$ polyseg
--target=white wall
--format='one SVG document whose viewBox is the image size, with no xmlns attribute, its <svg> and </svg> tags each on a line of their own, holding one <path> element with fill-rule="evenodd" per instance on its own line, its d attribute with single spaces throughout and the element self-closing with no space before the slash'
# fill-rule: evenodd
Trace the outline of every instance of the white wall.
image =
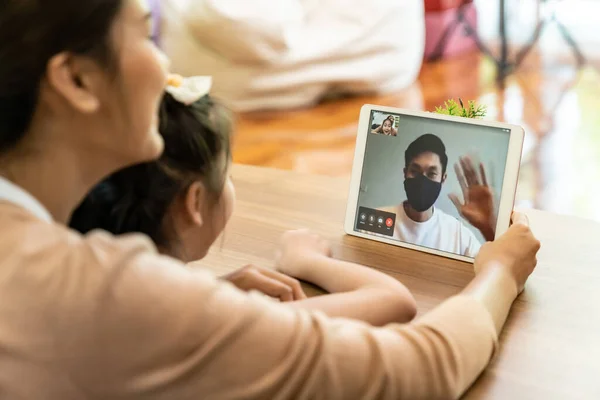
<svg viewBox="0 0 600 400">
<path fill-rule="evenodd" d="M 498 200 L 504 176 L 504 168 L 508 150 L 509 134 L 498 129 L 425 119 L 416 117 L 400 116 L 397 137 L 369 134 L 367 144 L 359 201 L 359 205 L 370 208 L 379 208 L 402 203 L 407 199 L 403 184 L 404 180 L 403 169 L 405 165 L 404 153 L 409 144 L 423 134 L 432 133 L 438 136 L 445 144 L 448 157 L 447 179 L 442 188 L 442 192 L 435 206 L 460 219 L 458 211 L 447 195 L 454 192 L 462 199 L 462 192 L 453 166 L 458 161 L 459 157 L 467 154 L 484 163 L 488 180 Z M 465 222 L 483 243 L 480 232 Z M 372 118 L 376 121 L 382 120 L 388 115 Z"/>
</svg>

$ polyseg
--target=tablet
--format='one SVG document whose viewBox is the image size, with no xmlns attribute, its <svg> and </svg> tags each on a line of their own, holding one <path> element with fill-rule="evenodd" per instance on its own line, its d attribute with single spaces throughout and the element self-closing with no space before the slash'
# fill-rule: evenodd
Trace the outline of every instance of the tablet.
<svg viewBox="0 0 600 400">
<path fill-rule="evenodd" d="M 484 242 L 493 240 L 508 229 L 514 204 L 524 133 L 521 127 L 507 124 L 365 104 L 361 109 L 351 183 L 345 219 L 346 234 L 465 261 L 472 262 Z"/>
</svg>

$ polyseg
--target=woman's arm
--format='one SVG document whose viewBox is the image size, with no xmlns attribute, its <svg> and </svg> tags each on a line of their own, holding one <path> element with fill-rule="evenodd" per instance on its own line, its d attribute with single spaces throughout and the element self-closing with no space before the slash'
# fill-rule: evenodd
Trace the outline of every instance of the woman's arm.
<svg viewBox="0 0 600 400">
<path fill-rule="evenodd" d="M 323 288 L 330 294 L 297 301 L 288 304 L 295 307 L 322 311 L 333 317 L 343 317 L 357 319 L 379 326 L 394 322 L 404 323 L 413 319 L 416 314 L 416 302 L 406 287 L 392 277 L 367 267 L 330 258 L 330 249 L 327 243 L 317 236 L 304 231 L 295 231 L 284 234 L 282 248 L 278 256 L 277 266 L 280 271 Z"/>
<path fill-rule="evenodd" d="M 375 325 L 382 325 L 392 322 L 408 322 L 416 315 L 416 306 L 414 298 L 405 287 L 393 278 L 363 266 L 332 259 L 329 245 L 317 236 L 304 231 L 294 231 L 284 234 L 282 249 L 278 255 L 277 267 L 281 271 L 302 280 L 316 284 L 332 294 L 299 301 L 294 305 L 298 307 L 321 310 L 331 316 L 338 316 L 359 319 Z M 476 278 L 463 290 L 462 295 L 470 297 L 482 304 L 491 315 L 498 333 L 501 331 L 513 301 L 523 288 L 525 282 L 537 264 L 536 255 L 540 246 L 528 227 L 527 216 L 515 212 L 513 219 L 513 225 L 508 232 L 495 242 L 483 245 L 475 261 Z"/>
<path fill-rule="evenodd" d="M 507 232 L 494 242 L 489 242 L 483 245 L 476 259 L 475 266 L 476 278 L 463 290 L 463 294 L 474 298 L 484 305 L 492 317 L 498 333 L 500 332 L 504 324 L 513 301 L 523 291 L 525 283 L 537 264 L 537 254 L 540 248 L 540 243 L 533 235 L 530 229 L 527 217 L 520 213 L 514 213 L 512 217 L 513 224 Z"/>
<path fill-rule="evenodd" d="M 64 360 L 63 370 L 69 372 L 73 382 L 97 397 L 105 398 L 142 395 L 149 399 L 173 397 L 215 397 L 288 398 L 300 393 L 302 398 L 368 398 L 447 399 L 459 398 L 489 362 L 499 330 L 516 295 L 533 269 L 539 244 L 521 221 L 500 239 L 483 247 L 475 263 L 477 276 L 461 295 L 453 297 L 413 323 L 376 328 L 344 319 L 328 319 L 321 315 L 250 297 L 228 285 L 219 284 L 209 274 L 184 268 L 168 258 L 157 258 L 140 244 L 88 238 L 88 248 L 72 259 L 107 263 L 93 270 L 92 276 L 72 294 L 76 312 L 63 313 L 67 318 L 58 319 L 54 329 L 67 337 L 73 356 Z M 119 268 L 119 273 L 112 273 L 111 268 Z"/>
</svg>

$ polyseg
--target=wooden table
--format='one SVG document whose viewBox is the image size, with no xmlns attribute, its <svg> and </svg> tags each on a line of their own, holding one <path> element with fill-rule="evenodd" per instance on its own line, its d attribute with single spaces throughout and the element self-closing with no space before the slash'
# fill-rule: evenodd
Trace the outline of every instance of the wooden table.
<svg viewBox="0 0 600 400">
<path fill-rule="evenodd" d="M 500 351 L 489 367 L 466 395 L 467 399 L 600 399 L 600 225 L 594 222 L 537 211 L 527 211 L 534 232 L 542 242 L 539 264 L 524 293 L 516 302 L 500 340 Z M 269 266 L 280 235 L 286 230 L 305 227 L 322 234 L 333 242 L 336 257 L 376 268 L 402 281 L 416 296 L 420 313 L 426 312 L 450 296 L 458 293 L 473 276 L 472 265 L 375 242 L 346 236 L 342 230 L 349 179 L 296 174 L 292 172 L 235 165 L 233 175 L 238 195 L 237 208 L 224 236 L 201 264 L 221 274 L 250 263 Z"/>
</svg>

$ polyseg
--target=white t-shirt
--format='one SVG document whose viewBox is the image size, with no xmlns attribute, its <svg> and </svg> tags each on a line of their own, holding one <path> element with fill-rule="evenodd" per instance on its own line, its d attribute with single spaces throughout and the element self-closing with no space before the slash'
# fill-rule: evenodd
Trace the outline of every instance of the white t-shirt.
<svg viewBox="0 0 600 400">
<path fill-rule="evenodd" d="M 441 209 L 434 207 L 432 217 L 428 220 L 424 222 L 416 222 L 409 218 L 404 209 L 403 203 L 399 206 L 385 209 L 387 211 L 396 214 L 396 223 L 393 238 L 408 243 L 413 244 L 470 257 L 476 256 L 479 251 L 481 244 L 472 231 L 467 228 L 463 223 L 456 218 L 443 212 Z"/>
</svg>

